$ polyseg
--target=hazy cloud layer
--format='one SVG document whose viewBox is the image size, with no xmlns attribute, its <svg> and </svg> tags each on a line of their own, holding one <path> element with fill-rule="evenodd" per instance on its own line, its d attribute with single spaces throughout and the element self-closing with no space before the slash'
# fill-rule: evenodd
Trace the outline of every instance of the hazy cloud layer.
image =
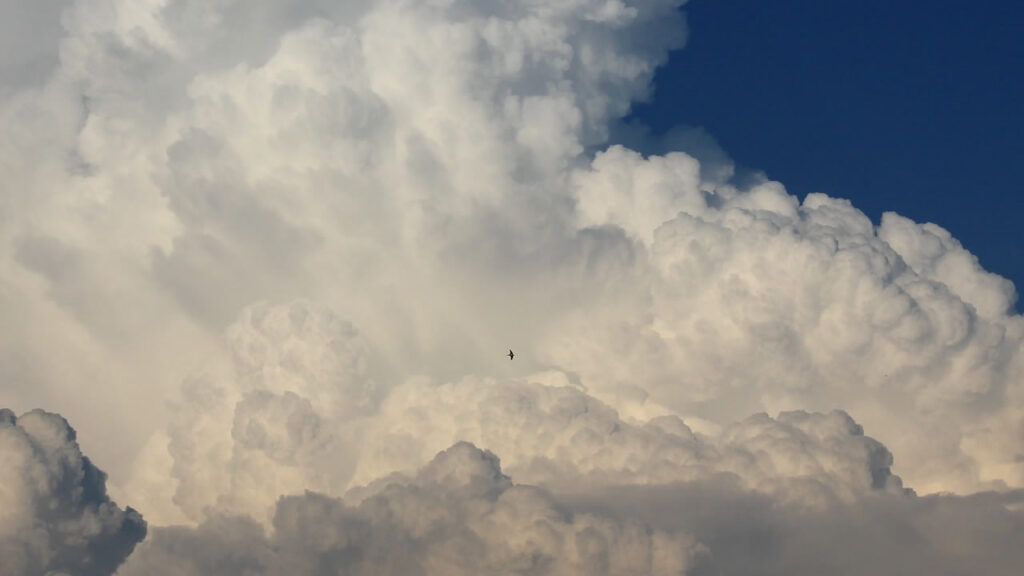
<svg viewBox="0 0 1024 576">
<path fill-rule="evenodd" d="M 727 155 L 699 129 L 679 128 L 658 145 L 666 154 L 644 156 L 622 145 L 645 135 L 619 123 L 632 102 L 649 94 L 655 67 L 686 39 L 678 0 L 242 2 L 79 0 L 1 8 L 0 171 L 0 407 L 57 410 L 81 429 L 84 449 L 111 474 L 111 491 L 159 525 L 189 524 L 157 531 L 131 569 L 139 573 L 179 560 L 182 573 L 288 571 L 316 573 L 314 564 L 369 571 L 611 573 L 648 551 L 653 573 L 775 573 L 956 571 L 974 561 L 996 573 L 1019 557 L 1001 538 L 1019 534 L 1024 469 L 1024 319 L 1013 313 L 1014 286 L 988 271 L 944 229 L 887 213 L 877 226 L 847 201 L 814 193 L 801 201 L 757 174 L 738 177 Z M 502 538 L 544 516 L 557 538 L 500 544 L 493 527 L 515 497 L 526 499 Z M 474 493 L 462 479 L 430 480 L 431 470 L 462 467 L 485 461 L 492 492 Z M 23 526 L 48 526 L 48 509 L 6 491 Z M 79 554 L 85 544 L 48 537 L 25 561 Z M 0 449 L 0 469 L 26 471 L 25 439 Z M 820 534 L 886 553 L 847 555 L 813 543 Z M 940 527 L 958 519 L 976 535 L 989 526 L 996 538 L 975 540 Z M 423 532 L 416 514 L 440 507 L 437 534 Z M 500 458 L 511 481 L 498 474 L 496 459 L 457 443 L 470 442 Z M 403 549 L 402 564 L 380 565 L 389 546 Z M 900 535 L 880 543 L 872 523 Z M 409 519 L 378 516 L 408 504 Z M 681 510 L 675 525 L 657 510 Z M 763 525 L 756 535 L 737 526 Z"/>
<path fill-rule="evenodd" d="M 64 573 L 98 576 L 112 574 L 146 534 L 146 524 L 133 508 L 122 509 L 108 498 L 105 485 L 106 475 L 81 454 L 73 430 L 61 416 L 37 410 L 16 418 L 10 410 L 0 409 L 0 454 L 4 458 L 0 470 L 0 574 L 7 576 Z"/>
<path fill-rule="evenodd" d="M 808 576 L 818 574 L 851 575 L 877 573 L 911 576 L 925 574 L 953 575 L 978 573 L 1009 576 L 1017 573 L 1024 557 L 1018 544 L 1024 532 L 1024 515 L 1021 511 L 1023 494 L 1018 491 L 1011 493 L 981 493 L 970 496 L 938 495 L 923 497 L 880 494 L 858 500 L 855 504 L 836 504 L 816 508 L 782 505 L 762 495 L 746 492 L 725 481 L 654 487 L 627 487 L 570 496 L 567 504 L 575 510 L 642 521 L 657 530 L 679 530 L 693 535 L 706 552 L 696 556 L 688 574 L 700 576 L 755 574 Z"/>
</svg>

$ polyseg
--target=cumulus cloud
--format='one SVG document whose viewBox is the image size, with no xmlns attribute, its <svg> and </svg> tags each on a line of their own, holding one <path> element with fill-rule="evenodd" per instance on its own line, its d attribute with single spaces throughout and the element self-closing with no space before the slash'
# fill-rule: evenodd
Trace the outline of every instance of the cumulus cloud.
<svg viewBox="0 0 1024 576">
<path fill-rule="evenodd" d="M 722 422 L 753 411 L 801 408 L 825 410 L 842 405 L 906 457 L 906 475 L 928 489 L 970 489 L 983 485 L 1021 484 L 1021 469 L 1012 462 L 1019 447 L 999 457 L 964 450 L 982 421 L 1018 422 L 1002 429 L 1001 436 L 1010 438 L 1019 424 L 1022 318 L 1006 314 L 1013 301 L 1012 284 L 979 268 L 976 260 L 936 225 L 919 225 L 889 213 L 878 228 L 846 201 L 813 194 L 800 203 L 773 181 L 740 192 L 729 185 L 703 189 L 696 160 L 681 154 L 647 158 L 617 146 L 597 156 L 590 170 L 580 173 L 576 183 L 582 226 L 617 225 L 649 248 L 650 274 L 640 289 L 646 296 L 631 319 L 590 309 L 578 311 L 564 329 L 550 332 L 544 352 L 555 365 L 573 366 L 598 394 L 623 396 L 634 381 L 644 382 L 632 395 L 635 402 L 650 402 L 679 413 Z"/>
<path fill-rule="evenodd" d="M 440 451 L 459 441 L 468 441 L 501 455 L 511 473 L 521 481 L 553 488 L 575 485 L 662 484 L 700 479 L 719 474 L 735 475 L 743 486 L 775 495 L 782 500 L 849 501 L 876 490 L 902 491 L 902 481 L 891 473 L 892 453 L 864 433 L 847 413 L 815 414 L 789 411 L 774 419 L 762 414 L 731 424 L 712 437 L 693 432 L 680 417 L 670 413 L 645 421 L 625 420 L 614 408 L 587 393 L 562 373 L 548 372 L 524 380 L 467 378 L 443 384 L 415 377 L 378 398 L 367 371 L 373 352 L 358 333 L 331 312 L 303 300 L 280 306 L 256 305 L 229 329 L 235 363 L 230 371 L 197 375 L 185 383 L 166 444 L 152 449 L 166 449 L 174 460 L 169 472 L 178 482 L 172 500 L 195 522 L 212 513 L 245 514 L 268 522 L 277 496 L 309 489 L 340 497 L 347 487 L 363 485 L 395 472 L 412 473 Z"/>
<path fill-rule="evenodd" d="M 484 570 L 614 573 L 640 550 L 675 551 L 648 571 L 850 571 L 793 547 L 820 534 L 851 534 L 857 551 L 884 545 L 898 567 L 960 566 L 937 517 L 1019 529 L 1017 492 L 1024 484 L 1024 320 L 1013 312 L 1014 286 L 982 267 L 948 231 L 888 213 L 877 226 L 850 202 L 815 193 L 801 200 L 762 176 L 737 176 L 729 157 L 700 129 L 679 128 L 650 155 L 609 143 L 632 102 L 648 96 L 655 67 L 686 38 L 678 0 L 277 2 L 79 0 L 0 9 L 4 41 L 17 45 L 0 59 L 0 167 L 6 182 L 0 197 L 0 405 L 58 410 L 82 429 L 83 448 L 111 473 L 111 492 L 143 510 L 152 523 L 188 525 L 157 530 L 133 571 L 184 560 L 181 571 L 314 570 L 309 561 L 352 570 Z M 491 531 L 516 497 L 533 516 L 500 520 L 527 533 L 547 517 L 555 540 L 499 543 Z M 438 518 L 441 534 L 424 534 L 414 518 L 384 518 L 382 509 L 428 512 L 450 501 Z M 958 558 L 1016 558 L 1010 547 L 971 540 Z M 478 493 L 458 474 L 431 479 L 438 470 L 470 469 L 481 461 L 491 492 Z M 918 538 L 898 550 L 868 533 L 873 521 Z M 695 509 L 676 525 L 660 514 L 627 514 L 631 501 L 659 510 Z M 380 546 L 404 546 L 401 564 L 381 567 Z M 749 555 L 724 554 L 746 538 L 760 546 Z M 760 536 L 737 529 L 743 518 L 762 519 Z M 1 462 L 24 462 L 13 446 L 0 452 Z M 962 496 L 916 497 L 903 484 L 921 494 L 954 490 Z"/>
<path fill-rule="evenodd" d="M 271 536 L 267 536 L 260 525 L 241 517 L 215 517 L 194 528 L 160 528 L 119 573 L 127 575 L 159 573 L 190 574 L 320 574 L 324 573 L 457 575 L 462 574 L 540 574 L 563 575 L 639 574 L 664 575 L 683 574 L 699 547 L 686 535 L 587 513 L 576 513 L 559 505 L 546 491 L 514 483 L 502 473 L 497 456 L 461 442 L 440 453 L 412 478 L 396 476 L 383 480 L 359 501 L 350 503 L 313 493 L 284 497 L 276 505 Z"/>
<path fill-rule="evenodd" d="M 280 495 L 308 489 L 331 493 L 350 478 L 356 443 L 353 426 L 375 409 L 377 390 L 369 374 L 371 354 L 366 342 L 352 326 L 329 311 L 304 300 L 281 306 L 255 305 L 228 332 L 233 362 L 228 370 L 196 375 L 183 384 L 181 398 L 176 404 L 166 444 L 152 447 L 157 451 L 166 449 L 174 460 L 170 472 L 178 480 L 173 500 L 191 519 L 199 521 L 210 508 L 264 518 Z"/>
<path fill-rule="evenodd" d="M 442 451 L 414 475 L 392 475 L 350 493 L 346 501 L 313 493 L 283 497 L 277 503 L 270 531 L 248 518 L 216 515 L 194 528 L 159 528 L 128 562 L 120 574 L 315 574 L 340 571 L 349 574 L 746 574 L 862 574 L 870 571 L 897 574 L 1014 574 L 1023 558 L 1017 542 L 1024 533 L 1021 493 L 918 497 L 904 492 L 877 491 L 851 502 L 833 501 L 809 508 L 804 502 L 780 502 L 765 492 L 744 487 L 732 476 L 711 476 L 698 480 L 644 486 L 587 484 L 555 493 L 505 477 L 495 455 L 464 442 Z M 849 421 L 848 417 L 803 414 L 790 418 L 797 422 L 815 421 L 814 429 L 829 421 Z M 750 440 L 750 449 L 770 449 L 766 442 Z M 769 419 L 742 427 L 755 429 Z"/>
<path fill-rule="evenodd" d="M 891 473 L 892 455 L 843 412 L 824 414 L 789 412 L 773 418 L 761 413 L 728 426 L 717 436 L 696 435 L 681 418 L 669 414 L 639 424 L 624 421 L 615 410 L 577 388 L 532 382 L 464 380 L 439 386 L 417 382 L 398 388 L 386 401 L 367 436 L 372 440 L 360 459 L 356 480 L 365 482 L 394 470 L 408 470 L 455 440 L 467 440 L 503 455 L 505 466 L 515 478 L 531 483 L 568 489 L 582 482 L 589 486 L 667 484 L 730 475 L 746 488 L 806 502 L 835 499 L 848 501 L 876 490 L 902 492 L 902 481 Z"/>
<path fill-rule="evenodd" d="M 34 574 L 68 573 L 96 576 L 112 574 L 146 534 L 146 524 L 138 513 L 130 507 L 122 509 L 106 495 L 106 475 L 81 453 L 72 428 L 58 415 L 37 410 L 16 417 L 10 410 L 0 408 L 0 454 L 3 458 L 0 477 L 0 574 L 11 576 Z"/>
</svg>

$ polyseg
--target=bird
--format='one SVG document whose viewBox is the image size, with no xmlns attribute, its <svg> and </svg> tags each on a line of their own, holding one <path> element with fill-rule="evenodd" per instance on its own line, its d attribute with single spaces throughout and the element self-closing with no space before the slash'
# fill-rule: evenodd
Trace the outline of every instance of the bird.
<svg viewBox="0 0 1024 576">
<path fill-rule="evenodd" d="M 508 355 L 510 361 L 514 358 L 514 354 L 512 350 L 510 348 Z"/>
</svg>

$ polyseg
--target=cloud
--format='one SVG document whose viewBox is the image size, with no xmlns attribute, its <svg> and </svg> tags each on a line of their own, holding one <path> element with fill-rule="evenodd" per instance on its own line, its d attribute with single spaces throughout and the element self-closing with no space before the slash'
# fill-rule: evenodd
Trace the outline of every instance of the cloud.
<svg viewBox="0 0 1024 576">
<path fill-rule="evenodd" d="M 577 388 L 533 382 L 464 380 L 439 386 L 415 381 L 396 389 L 384 403 L 367 436 L 369 448 L 362 452 L 354 480 L 366 482 L 395 470 L 407 471 L 456 440 L 467 440 L 502 455 L 509 473 L 525 482 L 566 490 L 583 483 L 589 486 L 667 484 L 730 475 L 748 489 L 770 493 L 783 500 L 851 500 L 879 489 L 901 493 L 901 480 L 890 472 L 893 457 L 883 445 L 864 435 L 861 428 L 846 414 L 781 413 L 777 419 L 761 413 L 728 426 L 717 436 L 695 435 L 682 419 L 670 414 L 639 424 L 623 420 L 615 410 Z"/>
<path fill-rule="evenodd" d="M 412 476 L 392 475 L 354 492 L 345 501 L 310 492 L 278 500 L 270 532 L 245 517 L 214 516 L 195 528 L 158 528 L 119 573 L 232 574 L 311 574 L 340 571 L 353 574 L 741 574 L 755 572 L 767 574 L 859 574 L 876 571 L 894 574 L 1014 573 L 1022 555 L 1016 543 L 1024 532 L 1020 493 L 919 497 L 903 492 L 877 491 L 851 502 L 833 501 L 809 508 L 803 501 L 783 502 L 762 491 L 745 488 L 731 476 L 716 476 L 685 482 L 637 486 L 577 484 L 573 490 L 554 492 L 514 481 L 502 473 L 496 455 L 463 442 L 442 451 Z M 794 421 L 833 421 L 845 419 L 801 414 Z"/>
<path fill-rule="evenodd" d="M 180 561 L 190 570 L 290 567 L 312 571 L 311 562 L 382 570 L 380 550 L 402 549 L 401 561 L 430 570 L 520 569 L 523 556 L 558 559 L 543 569 L 598 572 L 676 541 L 665 571 L 843 572 L 860 556 L 829 565 L 816 534 L 887 552 L 869 558 L 927 570 L 990 554 L 990 565 L 1013 565 L 1014 549 L 972 540 L 959 551 L 934 518 L 960 518 L 1017 534 L 1016 491 L 1024 485 L 1024 320 L 1013 312 L 1014 287 L 988 271 L 946 230 L 888 213 L 877 226 L 850 202 L 814 193 L 801 200 L 761 175 L 737 175 L 729 157 L 702 130 L 679 128 L 650 155 L 609 143 L 632 103 L 649 95 L 654 70 L 686 37 L 685 18 L 673 0 L 446 1 L 242 2 L 79 0 L 15 16 L 18 48 L 2 56 L 0 103 L 0 170 L 5 176 L 0 209 L 0 406 L 56 409 L 81 429 L 83 448 L 111 474 L 110 491 L 159 526 L 133 571 Z M 500 543 L 492 530 L 515 497 L 530 515 L 510 519 L 504 537 L 546 517 L 560 539 Z M 425 537 L 415 518 L 384 518 L 407 503 L 410 514 L 436 510 L 445 532 Z M 881 542 L 867 528 L 876 522 L 912 539 Z M 24 462 L 14 443 L 0 452 L 2 462 Z M 35 20 L 47 22 L 30 40 L 23 32 Z M 754 536 L 742 528 L 747 519 L 764 523 Z M 677 525 L 655 512 L 679 510 Z M 652 509 L 630 517 L 632 502 Z"/>
<path fill-rule="evenodd" d="M 594 514 L 577 514 L 558 505 L 547 492 L 534 487 L 515 484 L 502 473 L 497 457 L 465 442 L 441 452 L 413 477 L 393 477 L 381 482 L 359 502 L 350 503 L 313 493 L 282 498 L 276 505 L 271 536 L 265 535 L 261 525 L 240 517 L 216 517 L 195 528 L 162 528 L 133 556 L 120 574 L 241 574 L 254 572 L 297 575 L 342 572 L 349 574 L 587 574 L 683 574 L 692 557 L 701 550 L 685 535 L 650 528 L 634 522 L 621 522 Z"/>
<path fill-rule="evenodd" d="M 9 4 L 0 7 L 0 50 L 5 55 L 0 61 L 0 96 L 5 96 L 16 89 L 42 84 L 57 66 L 59 61 L 58 46 L 61 32 L 60 13 L 71 3 L 66 0 L 43 0 L 29 5 Z"/>
<path fill-rule="evenodd" d="M 622 487 L 568 496 L 569 503 L 574 509 L 645 522 L 654 529 L 677 530 L 692 534 L 708 552 L 698 556 L 688 574 L 788 574 L 793 575 L 882 573 L 903 575 L 984 573 L 1014 575 L 1022 555 L 1016 543 L 1024 530 L 1020 493 L 982 493 L 965 497 L 946 494 L 923 497 L 878 493 L 851 504 L 840 503 L 813 508 L 781 504 L 761 494 L 746 492 L 727 482 L 717 481 L 653 487 Z"/>
<path fill-rule="evenodd" d="M 228 369 L 195 375 L 184 384 L 182 396 L 175 406 L 166 444 L 151 447 L 155 451 L 167 450 L 173 460 L 169 472 L 177 481 L 173 500 L 193 521 L 201 520 L 209 507 L 263 518 L 280 495 L 309 489 L 330 492 L 350 478 L 356 442 L 355 425 L 375 408 L 378 392 L 370 374 L 372 355 L 364 338 L 349 324 L 330 311 L 304 300 L 280 306 L 261 304 L 246 309 L 242 319 L 227 331 L 233 362 Z"/>
<path fill-rule="evenodd" d="M 14 576 L 29 574 L 71 573 L 95 576 L 112 574 L 146 534 L 146 524 L 138 513 L 130 507 L 122 509 L 108 498 L 105 485 L 106 475 L 81 454 L 72 429 L 61 416 L 37 410 L 15 417 L 11 410 L 1 409 L 0 414 L 0 486 L 0 558 L 0 574 Z"/>
<path fill-rule="evenodd" d="M 975 259 L 938 227 L 887 214 L 878 228 L 848 202 L 812 193 L 801 204 L 774 182 L 764 182 L 742 192 L 730 186 L 705 187 L 694 158 L 680 154 L 646 158 L 618 146 L 596 156 L 591 168 L 576 175 L 580 226 L 618 226 L 647 248 L 650 268 L 635 292 L 632 318 L 627 319 L 614 308 L 606 315 L 596 306 L 578 311 L 561 329 L 551 330 L 543 345 L 549 363 L 572 368 L 601 397 L 653 403 L 678 413 L 723 422 L 758 410 L 827 409 L 842 405 L 906 457 L 904 474 L 926 489 L 972 489 L 979 486 L 1019 485 L 1022 472 L 1010 463 L 1019 447 L 1001 457 L 964 450 L 983 421 L 1019 422 L 1022 318 L 1006 314 L 1013 299 L 1012 284 L 979 268 Z M 1005 438 L 1013 437 L 1014 423 L 999 433 Z"/>
<path fill-rule="evenodd" d="M 446 447 L 464 440 L 502 455 L 510 472 L 524 482 L 554 488 L 574 485 L 661 484 L 695 480 L 719 474 L 738 475 L 741 485 L 771 493 L 784 500 L 847 501 L 876 490 L 902 491 L 902 481 L 891 473 L 893 457 L 882 444 L 866 436 L 849 415 L 838 411 L 827 415 L 790 412 L 773 419 L 763 414 L 731 424 L 714 437 L 694 433 L 681 418 L 670 413 L 645 422 L 624 420 L 615 409 L 587 393 L 562 373 L 548 373 L 524 380 L 466 378 L 443 384 L 415 377 L 379 396 L 369 373 L 374 353 L 359 333 L 328 310 L 301 300 L 280 306 L 258 305 L 246 310 L 241 320 L 228 330 L 235 363 L 228 371 L 196 375 L 185 384 L 165 445 L 153 445 L 151 450 L 167 450 L 173 460 L 169 473 L 177 482 L 173 501 L 194 521 L 201 521 L 213 512 L 248 515 L 268 522 L 277 496 L 310 489 L 338 497 L 347 487 L 363 485 L 396 472 L 412 473 Z"/>
</svg>

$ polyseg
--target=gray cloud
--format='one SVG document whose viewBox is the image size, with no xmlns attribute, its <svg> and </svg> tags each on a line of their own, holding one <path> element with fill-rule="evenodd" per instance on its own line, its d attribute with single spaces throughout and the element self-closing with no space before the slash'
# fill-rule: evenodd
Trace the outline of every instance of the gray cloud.
<svg viewBox="0 0 1024 576">
<path fill-rule="evenodd" d="M 133 508 L 121 509 L 106 496 L 106 475 L 80 453 L 73 428 L 60 416 L 37 410 L 16 417 L 10 410 L 0 408 L 0 453 L 3 459 L 0 469 L 0 556 L 0 574 L 7 576 L 64 572 L 92 576 L 111 575 L 146 535 L 146 524 Z"/>
<path fill-rule="evenodd" d="M 40 85 L 59 64 L 58 41 L 62 31 L 59 13 L 72 2 L 65 0 L 43 0 L 29 4 L 8 2 L 0 6 L 0 52 L 3 56 L 0 60 L 0 97 L 19 87 Z"/>
<path fill-rule="evenodd" d="M 1020 493 L 980 493 L 972 496 L 936 495 L 925 497 L 877 494 L 852 504 L 835 504 L 820 508 L 782 505 L 763 495 L 744 491 L 727 479 L 657 487 L 622 487 L 568 496 L 569 504 L 578 510 L 641 521 L 658 529 L 683 531 L 692 535 L 707 549 L 689 573 L 696 575 L 767 574 L 771 575 L 852 574 L 880 573 L 904 575 L 933 574 L 1015 574 L 1023 556 L 1017 544 L 1024 532 Z"/>
</svg>

